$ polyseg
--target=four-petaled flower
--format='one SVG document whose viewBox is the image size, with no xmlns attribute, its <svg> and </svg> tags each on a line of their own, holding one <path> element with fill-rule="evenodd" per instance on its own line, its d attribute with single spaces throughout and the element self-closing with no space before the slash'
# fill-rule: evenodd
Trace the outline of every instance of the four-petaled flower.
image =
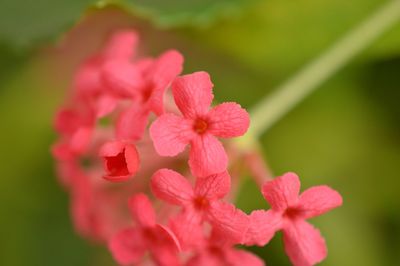
<svg viewBox="0 0 400 266">
<path fill-rule="evenodd" d="M 226 172 L 221 173 L 202 178 L 197 178 L 194 188 L 186 178 L 174 171 L 167 169 L 161 169 L 154 174 L 151 180 L 151 188 L 154 195 L 170 204 L 178 205 L 184 207 L 183 212 L 171 220 L 171 228 L 175 232 L 184 248 L 198 244 L 202 234 L 202 222 L 208 221 L 212 224 L 214 228 L 226 233 L 227 237 L 236 243 L 240 243 L 243 239 L 244 233 L 248 225 L 248 219 L 246 214 L 237 209 L 231 204 L 220 201 L 230 191 L 230 175 Z"/>
<path fill-rule="evenodd" d="M 213 85 L 207 72 L 196 72 L 176 78 L 172 84 L 172 91 L 176 105 L 183 115 L 183 117 L 169 113 L 161 116 L 151 125 L 150 132 L 156 151 L 162 156 L 174 156 L 182 152 L 187 144 L 191 144 L 189 163 L 192 173 L 197 177 L 203 177 L 222 172 L 226 170 L 228 161 L 226 153 L 222 145 L 215 136 L 226 138 L 241 136 L 246 132 L 249 126 L 249 117 L 247 112 L 235 103 L 223 103 L 209 110 L 213 97 L 212 89 Z"/>
<path fill-rule="evenodd" d="M 146 195 L 142 193 L 138 193 L 129 200 L 129 205 L 131 213 L 136 223 L 136 226 L 125 229 L 116 234 L 109 242 L 109 247 L 115 259 L 119 264 L 124 265 L 137 264 L 142 260 L 147 250 L 157 264 L 163 266 L 179 266 L 179 261 L 177 255 L 180 249 L 180 246 L 178 241 L 172 232 L 166 227 L 156 223 L 155 212 L 150 201 Z"/>
<path fill-rule="evenodd" d="M 271 209 L 267 211 L 258 210 L 253 212 L 250 216 L 250 225 L 245 240 L 246 244 L 251 244 L 264 245 L 269 242 L 276 230 L 282 230 L 285 250 L 291 261 L 296 266 L 308 266 L 313 265 L 321 261 L 326 257 L 327 253 L 325 242 L 319 231 L 305 220 L 320 215 L 342 204 L 342 198 L 339 193 L 327 186 L 316 186 L 308 189 L 299 196 L 300 186 L 300 182 L 298 176 L 293 173 L 286 173 L 286 174 L 271 181 L 265 183 L 262 188 L 263 197 L 271 204 Z"/>
<path fill-rule="evenodd" d="M 139 73 L 131 67 L 129 73 L 123 72 L 127 69 L 122 67 L 130 64 L 130 62 L 136 51 L 136 47 L 138 42 L 138 37 L 136 33 L 131 31 L 120 31 L 113 34 L 102 51 L 86 60 L 80 67 L 77 72 L 75 79 L 75 84 L 77 99 L 85 103 L 92 108 L 97 117 L 103 117 L 112 112 L 115 108 L 120 98 L 128 96 L 129 92 L 128 88 L 121 89 L 113 84 L 118 84 L 120 79 L 125 78 L 128 74 L 130 80 L 139 80 Z M 109 75 L 110 69 L 115 69 L 115 66 L 119 66 L 120 75 L 118 75 L 119 79 L 111 79 L 115 76 Z"/>
<path fill-rule="evenodd" d="M 175 50 L 169 50 L 161 55 L 160 57 L 154 60 L 150 59 L 142 59 L 135 64 L 127 65 L 116 65 L 113 70 L 109 75 L 117 77 L 121 76 L 121 72 L 127 75 L 131 72 L 139 72 L 139 83 L 132 75 L 125 78 L 128 88 L 134 88 L 131 91 L 132 96 L 131 98 L 132 102 L 131 106 L 122 112 L 118 119 L 116 127 L 116 133 L 119 138 L 124 139 L 137 140 L 141 138 L 144 132 L 151 112 L 160 115 L 164 112 L 164 93 L 173 80 L 182 72 L 183 64 L 183 56 Z M 134 71 L 129 71 L 132 67 Z"/>
</svg>

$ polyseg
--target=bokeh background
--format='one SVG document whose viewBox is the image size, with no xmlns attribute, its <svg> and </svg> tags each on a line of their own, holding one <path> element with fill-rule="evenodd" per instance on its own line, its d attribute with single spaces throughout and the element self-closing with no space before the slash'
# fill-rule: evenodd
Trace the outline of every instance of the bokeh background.
<svg viewBox="0 0 400 266">
<path fill-rule="evenodd" d="M 332 45 L 338 39 L 389 1 L 375 0 L 249 0 L 168 0 L 148 0 L 104 1 L 86 0 L 39 0 L 35 1 L 1 0 L 0 5 L 0 179 L 0 265 L 15 266 L 61 266 L 114 265 L 106 249 L 93 243 L 89 243 L 75 234 L 69 219 L 67 195 L 57 183 L 49 148 L 56 137 L 52 129 L 52 116 L 69 88 L 74 69 L 81 60 L 98 48 L 112 30 L 122 27 L 133 27 L 141 33 L 143 52 L 154 55 L 168 48 L 177 48 L 186 56 L 185 73 L 206 69 L 214 78 L 216 99 L 220 101 L 236 101 L 247 107 L 251 107 Z M 328 184 L 341 192 L 344 198 L 344 207 L 311 221 L 320 228 L 328 243 L 329 257 L 320 265 L 335 266 L 355 266 L 400 265 L 400 24 L 397 23 L 264 134 L 261 139 L 264 156 L 274 174 L 278 175 L 288 171 L 296 171 L 302 179 L 303 188 L 318 184 Z M 288 265 L 279 234 L 267 247 L 253 249 L 271 265 Z M 239 194 L 238 205 L 245 210 L 267 206 L 252 181 L 247 181 Z"/>
</svg>

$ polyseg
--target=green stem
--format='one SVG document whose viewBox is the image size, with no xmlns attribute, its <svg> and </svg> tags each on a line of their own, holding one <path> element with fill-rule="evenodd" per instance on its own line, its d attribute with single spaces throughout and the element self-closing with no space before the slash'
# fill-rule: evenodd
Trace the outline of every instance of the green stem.
<svg viewBox="0 0 400 266">
<path fill-rule="evenodd" d="M 354 57 L 362 51 L 392 26 L 400 19 L 400 0 L 390 1 L 347 34 L 324 53 L 312 62 L 306 66 L 285 83 L 274 91 L 270 96 L 262 100 L 250 111 L 251 121 L 251 126 L 246 137 L 238 140 L 238 145 L 253 145 L 257 139 L 286 114 L 317 88 L 326 80 L 344 66 Z"/>
</svg>

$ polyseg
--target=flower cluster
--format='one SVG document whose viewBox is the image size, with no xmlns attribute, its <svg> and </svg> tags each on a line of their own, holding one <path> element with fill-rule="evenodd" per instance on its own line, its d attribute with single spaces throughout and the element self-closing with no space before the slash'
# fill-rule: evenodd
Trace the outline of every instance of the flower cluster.
<svg viewBox="0 0 400 266">
<path fill-rule="evenodd" d="M 64 106 L 56 115 L 55 127 L 60 136 L 52 151 L 56 160 L 60 181 L 71 195 L 71 212 L 75 227 L 81 235 L 107 244 L 115 260 L 122 265 L 146 265 L 150 262 L 164 266 L 185 265 L 255 265 L 264 265 L 263 260 L 243 249 L 238 249 L 237 245 L 266 245 L 278 231 L 282 231 L 285 250 L 292 263 L 297 266 L 313 265 L 323 260 L 327 253 L 324 240 L 317 229 L 305 221 L 342 204 L 342 198 L 337 192 L 326 186 L 313 187 L 299 195 L 300 185 L 298 177 L 292 172 L 262 184 L 262 194 L 271 207 L 269 210 L 256 210 L 248 215 L 228 201 L 235 180 L 229 173 L 228 157 L 230 153 L 220 140 L 245 135 L 250 123 L 249 114 L 237 104 L 230 102 L 211 107 L 213 96 L 213 85 L 207 72 L 198 72 L 180 76 L 183 68 L 183 57 L 178 51 L 170 50 L 155 58 L 141 57 L 136 54 L 138 35 L 132 31 L 121 31 L 113 34 L 101 51 L 83 62 L 76 73 L 72 92 Z"/>
</svg>

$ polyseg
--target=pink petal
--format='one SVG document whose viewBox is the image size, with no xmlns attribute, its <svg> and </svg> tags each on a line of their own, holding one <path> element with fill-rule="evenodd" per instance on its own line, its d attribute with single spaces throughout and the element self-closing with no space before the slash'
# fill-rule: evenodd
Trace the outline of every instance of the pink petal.
<svg viewBox="0 0 400 266">
<path fill-rule="evenodd" d="M 108 60 L 102 67 L 102 79 L 109 89 L 109 92 L 124 97 L 133 96 L 134 92 L 141 84 L 142 80 L 139 72 L 136 66 L 132 63 L 128 61 L 116 60 Z"/>
<path fill-rule="evenodd" d="M 275 233 L 281 226 L 282 219 L 281 215 L 273 211 L 256 210 L 251 213 L 249 217 L 249 226 L 247 231 L 245 235 L 244 244 L 247 245 L 253 245 L 264 246 L 271 240 Z"/>
<path fill-rule="evenodd" d="M 220 232 L 224 233 L 228 241 L 234 244 L 239 243 L 243 243 L 245 235 L 249 225 L 249 219 L 247 215 L 243 212 L 235 207 L 233 204 L 221 202 L 213 202 L 209 211 L 209 219 L 214 229 Z"/>
<path fill-rule="evenodd" d="M 79 95 L 87 96 L 92 97 L 102 88 L 101 83 L 99 67 L 102 63 L 102 59 L 97 56 L 90 58 L 83 63 L 79 68 L 75 75 L 74 84 L 77 90 Z"/>
<path fill-rule="evenodd" d="M 295 222 L 289 223 L 284 227 L 283 232 L 283 238 L 285 250 L 291 261 L 295 266 L 310 266 L 320 262 L 325 258 L 327 254 L 327 250 L 324 239 L 320 234 L 319 230 L 315 229 L 312 225 L 308 223 L 303 220 L 296 220 Z"/>
<path fill-rule="evenodd" d="M 116 127 L 116 134 L 118 139 L 129 140 L 138 140 L 142 138 L 148 122 L 149 112 L 148 110 L 144 110 L 139 106 L 134 103 L 130 108 L 121 113 L 118 119 Z"/>
<path fill-rule="evenodd" d="M 69 142 L 70 149 L 76 154 L 80 154 L 87 150 L 91 140 L 93 132 L 93 128 L 91 127 L 81 127 L 73 134 Z"/>
<path fill-rule="evenodd" d="M 154 86 L 154 90 L 150 99 L 151 103 L 151 107 L 154 112 L 158 115 L 160 115 L 164 112 L 163 97 L 164 92 L 173 80 L 176 77 L 182 72 L 183 64 L 183 57 L 178 51 L 174 50 L 169 50 L 162 54 L 154 63 L 154 67 L 151 72 L 152 79 L 152 83 Z"/>
<path fill-rule="evenodd" d="M 223 198 L 225 196 L 229 193 L 231 185 L 231 178 L 227 171 L 220 173 L 216 174 L 203 178 L 199 178 L 196 180 L 195 191 L 195 195 L 202 196 L 210 200 L 214 200 Z"/>
<path fill-rule="evenodd" d="M 113 34 L 108 41 L 106 46 L 103 52 L 103 55 L 108 58 L 118 58 L 125 59 L 129 60 L 134 54 L 138 43 L 139 37 L 136 32 L 132 31 L 124 30 L 125 31 L 120 31 Z"/>
<path fill-rule="evenodd" d="M 219 230 L 217 229 L 219 228 L 212 228 L 210 235 L 207 240 L 208 240 L 208 245 L 212 247 L 230 247 L 234 245 L 235 244 L 231 242 L 229 238 L 226 237 L 226 232 Z"/>
<path fill-rule="evenodd" d="M 150 57 L 143 57 L 145 58 L 141 58 L 136 61 L 135 62 L 136 67 L 138 68 L 140 73 L 142 73 L 146 76 L 151 75 L 150 73 L 152 69 L 152 66 L 154 66 L 155 59 Z"/>
<path fill-rule="evenodd" d="M 180 243 L 178 239 L 172 230 L 166 226 L 161 225 L 157 224 L 156 229 L 157 230 L 163 232 L 158 235 L 165 237 L 161 237 L 163 243 L 167 245 L 172 247 L 173 250 L 177 251 L 181 251 L 182 249 Z"/>
<path fill-rule="evenodd" d="M 198 254 L 197 254 L 191 258 L 189 260 L 185 265 L 186 266 L 198 266 L 202 265 L 213 266 L 219 266 L 224 265 L 225 262 L 223 257 L 219 256 L 218 252 L 217 254 L 210 252 L 203 252 Z"/>
<path fill-rule="evenodd" d="M 150 242 L 150 251 L 157 265 L 174 266 L 174 265 L 178 266 L 180 265 L 179 261 L 178 252 L 180 249 L 180 245 L 178 240 L 174 234 L 166 227 L 158 225 L 154 228 L 154 232 L 157 237 L 157 240 Z"/>
<path fill-rule="evenodd" d="M 81 235 L 89 237 L 91 236 L 91 231 L 93 230 L 92 226 L 93 220 L 90 214 L 93 198 L 93 193 L 87 181 L 84 176 L 79 176 L 79 178 L 82 178 L 79 183 L 75 183 L 74 192 L 70 195 L 72 196 L 71 209 L 70 209 L 74 225 L 76 229 Z"/>
<path fill-rule="evenodd" d="M 214 135 L 225 138 L 241 136 L 245 134 L 249 126 L 250 120 L 249 115 L 245 109 L 242 109 L 240 105 L 235 103 L 222 103 L 211 110 L 208 115 L 209 128 L 209 132 Z"/>
<path fill-rule="evenodd" d="M 82 118 L 75 109 L 63 108 L 57 112 L 54 122 L 54 126 L 57 131 L 58 132 L 62 134 L 71 135 L 82 125 Z"/>
<path fill-rule="evenodd" d="M 342 205 L 343 201 L 341 195 L 336 191 L 327 186 L 316 186 L 306 190 L 301 194 L 299 199 L 298 206 L 299 210 L 304 218 L 309 218 L 313 217 L 318 216 L 329 211 L 329 210 L 333 209 Z"/>
<path fill-rule="evenodd" d="M 191 142 L 191 147 L 189 160 L 189 164 L 192 172 L 194 176 L 199 177 L 204 177 L 218 173 L 224 172 L 227 169 L 228 161 L 227 155 L 222 144 L 213 136 L 209 134 L 203 134 L 195 137 Z"/>
<path fill-rule="evenodd" d="M 160 87 L 161 85 L 164 87 L 170 84 L 175 77 L 179 75 L 182 71 L 183 67 L 183 56 L 178 51 L 174 50 L 169 50 L 165 52 L 156 60 L 152 74 L 154 80 Z"/>
<path fill-rule="evenodd" d="M 128 265 L 138 263 L 145 254 L 146 250 L 142 236 L 140 231 L 132 228 L 133 229 L 127 229 L 123 230 L 110 239 L 108 246 L 114 258 L 119 264 L 124 265 Z"/>
<path fill-rule="evenodd" d="M 271 181 L 265 183 L 262 188 L 262 192 L 264 197 L 270 204 L 273 209 L 278 210 L 284 210 L 290 206 L 297 204 L 300 187 L 300 183 L 299 179 L 297 175 L 293 173 L 287 173 L 282 176 L 278 177 Z"/>
<path fill-rule="evenodd" d="M 242 265 L 251 266 L 263 266 L 265 265 L 264 261 L 252 253 L 244 250 L 237 249 L 231 248 L 225 254 L 226 265 L 235 266 L 244 266 Z"/>
<path fill-rule="evenodd" d="M 58 160 L 62 160 L 66 161 L 69 160 L 74 159 L 75 155 L 70 149 L 69 144 L 62 141 L 57 141 L 51 148 L 51 152 L 53 157 Z"/>
<path fill-rule="evenodd" d="M 162 156 L 175 156 L 183 151 L 186 146 L 193 137 L 193 132 L 189 121 L 177 116 L 173 114 L 164 114 L 154 121 L 150 128 L 150 135 L 153 141 L 154 146 L 158 154 Z"/>
<path fill-rule="evenodd" d="M 151 201 L 149 199 L 146 195 L 142 193 L 138 193 L 130 198 L 129 201 L 129 207 L 132 214 L 132 215 L 138 223 L 142 226 L 146 227 L 150 227 L 154 226 L 156 221 L 155 214 Z"/>
<path fill-rule="evenodd" d="M 116 182 L 123 181 L 136 174 L 139 168 L 139 155 L 136 148 L 133 144 L 128 144 L 118 141 L 114 141 L 105 143 L 101 148 L 99 154 L 103 158 L 104 162 L 104 166 L 106 171 L 105 179 Z"/>
<path fill-rule="evenodd" d="M 204 72 L 197 72 L 176 78 L 172 84 L 172 89 L 175 101 L 178 107 L 184 116 L 188 118 L 196 118 L 203 115 L 207 114 L 213 98 L 212 88 L 213 86 L 208 73 Z"/>
<path fill-rule="evenodd" d="M 56 164 L 56 170 L 57 176 L 56 174 L 57 179 L 64 188 L 68 189 L 72 188 L 73 184 L 73 177 L 71 176 L 76 176 L 77 169 L 78 167 L 75 162 L 71 161 L 67 161 L 63 162 L 64 161 L 58 161 Z"/>
<path fill-rule="evenodd" d="M 172 230 L 178 239 L 181 246 L 183 250 L 187 250 L 193 248 L 201 246 L 203 239 L 202 217 L 202 213 L 190 208 L 187 208 L 181 213 L 175 217 L 170 220 L 170 226 Z"/>
<path fill-rule="evenodd" d="M 140 161 L 138 152 L 136 148 L 133 144 L 127 144 L 125 147 L 125 159 L 127 166 L 127 168 L 129 172 L 131 175 L 135 175 L 139 169 Z"/>
<path fill-rule="evenodd" d="M 117 99 L 113 96 L 105 94 L 100 96 L 96 99 L 96 106 L 94 107 L 95 109 L 97 118 L 101 118 L 104 117 L 112 112 L 115 108 L 117 104 L 118 99 Z"/>
<path fill-rule="evenodd" d="M 104 157 L 116 156 L 117 155 L 124 149 L 126 144 L 124 142 L 120 141 L 109 141 L 111 142 L 107 142 L 100 148 L 99 152 L 99 156 Z"/>
<path fill-rule="evenodd" d="M 154 195 L 158 198 L 167 202 L 171 204 L 180 205 L 184 205 L 188 203 L 193 197 L 193 191 L 192 186 L 187 179 L 178 173 L 172 170 L 166 169 L 161 169 L 154 174 L 151 179 L 151 188 Z"/>
<path fill-rule="evenodd" d="M 152 256 L 156 265 L 161 266 L 179 266 L 181 265 L 178 254 L 172 250 L 171 249 L 170 247 L 169 247 L 158 246 L 153 248 L 152 252 Z"/>
<path fill-rule="evenodd" d="M 165 111 L 164 104 L 164 97 L 165 91 L 167 88 L 167 86 L 163 87 L 158 87 L 160 88 L 154 87 L 154 88 L 149 96 L 148 101 L 147 99 L 148 108 L 158 116 L 162 115 Z M 157 85 L 153 85 L 151 86 L 155 86 Z"/>
</svg>

